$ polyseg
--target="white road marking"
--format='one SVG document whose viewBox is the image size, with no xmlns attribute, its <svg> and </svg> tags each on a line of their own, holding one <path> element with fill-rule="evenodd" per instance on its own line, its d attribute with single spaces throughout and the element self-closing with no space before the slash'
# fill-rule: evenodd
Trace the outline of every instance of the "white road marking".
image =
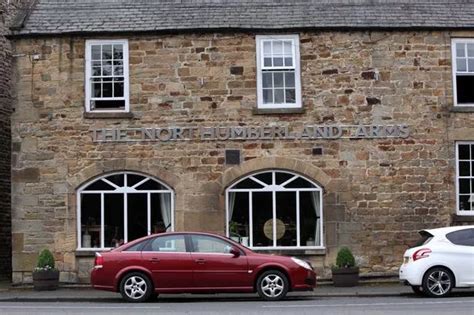
<svg viewBox="0 0 474 315">
<path fill-rule="evenodd" d="M 34 306 L 16 305 L 15 306 L 11 305 L 0 305 L 0 310 L 3 309 L 124 309 L 124 305 L 120 306 L 63 306 L 59 305 L 55 306 L 42 306 L 38 305 Z M 133 306 L 127 305 L 127 308 L 134 309 L 159 309 L 162 307 L 158 306 Z"/>
<path fill-rule="evenodd" d="M 422 305 L 445 304 L 455 304 L 474 303 L 474 300 L 464 300 L 460 301 L 437 301 L 417 302 L 419 303 L 414 302 L 380 303 L 364 303 L 359 304 L 355 303 L 351 304 L 315 304 L 297 305 L 299 304 L 293 305 L 265 305 L 261 307 L 265 308 L 297 308 L 320 307 L 340 307 L 363 306 L 363 307 L 370 306 L 381 306 L 404 305 Z"/>
</svg>

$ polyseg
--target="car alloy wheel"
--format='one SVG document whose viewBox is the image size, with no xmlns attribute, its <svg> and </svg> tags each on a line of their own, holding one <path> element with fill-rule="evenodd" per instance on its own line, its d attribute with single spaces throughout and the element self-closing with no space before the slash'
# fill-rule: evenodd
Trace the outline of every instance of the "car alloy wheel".
<svg viewBox="0 0 474 315">
<path fill-rule="evenodd" d="M 266 300 L 278 300 L 283 299 L 286 295 L 288 291 L 288 281 L 286 277 L 282 272 L 274 270 L 264 272 L 258 279 L 257 282 L 257 290 L 260 297 Z"/>
<path fill-rule="evenodd" d="M 450 292 L 454 284 L 454 278 L 451 272 L 445 268 L 439 267 L 431 269 L 424 275 L 423 280 L 423 291 L 427 294 L 432 297 L 442 297 L 447 296 Z"/>
<path fill-rule="evenodd" d="M 138 272 L 134 272 L 127 275 L 122 279 L 120 286 L 120 291 L 123 297 L 126 301 L 133 302 L 142 302 L 146 300 L 151 296 L 152 290 L 151 284 L 148 278 L 144 275 Z"/>
</svg>

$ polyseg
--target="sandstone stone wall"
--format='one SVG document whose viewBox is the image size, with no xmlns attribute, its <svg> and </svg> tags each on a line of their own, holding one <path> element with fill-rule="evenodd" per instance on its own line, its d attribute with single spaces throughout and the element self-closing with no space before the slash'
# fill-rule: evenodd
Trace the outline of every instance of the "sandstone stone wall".
<svg viewBox="0 0 474 315">
<path fill-rule="evenodd" d="M 455 210 L 454 159 L 455 138 L 474 140 L 472 113 L 451 113 L 452 97 L 450 42 L 451 32 L 421 32 L 300 32 L 302 92 L 305 112 L 298 114 L 256 114 L 255 34 L 240 33 L 130 36 L 129 40 L 130 68 L 130 105 L 134 118 L 84 118 L 84 37 L 69 37 L 16 40 L 17 53 L 41 53 L 40 59 L 19 58 L 17 63 L 18 81 L 18 101 L 13 118 L 13 274 L 15 282 L 29 282 L 36 253 L 42 247 L 50 247 L 54 252 L 63 281 L 87 281 L 92 258 L 77 253 L 76 188 L 86 181 L 105 172 L 117 170 L 134 170 L 157 176 L 176 191 L 176 230 L 201 230 L 224 233 L 225 221 L 224 190 L 232 181 L 253 171 L 270 168 L 286 169 L 304 174 L 324 186 L 324 230 L 326 250 L 307 257 L 313 261 L 322 276 L 327 276 L 338 247 L 348 245 L 359 258 L 363 273 L 396 273 L 404 249 L 416 238 L 417 229 L 448 225 Z M 408 139 L 322 140 L 193 141 L 160 143 L 92 143 L 91 130 L 97 128 L 176 126 L 267 125 L 275 122 L 298 129 L 304 124 L 409 124 L 412 133 Z M 224 165 L 224 149 L 241 149 L 244 162 L 238 166 Z M 323 155 L 312 155 L 313 147 L 322 147 Z"/>
</svg>

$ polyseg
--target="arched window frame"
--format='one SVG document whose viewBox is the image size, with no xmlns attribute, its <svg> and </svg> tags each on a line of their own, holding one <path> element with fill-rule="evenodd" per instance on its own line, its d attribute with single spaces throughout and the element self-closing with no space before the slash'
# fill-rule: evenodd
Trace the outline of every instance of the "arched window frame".
<svg viewBox="0 0 474 315">
<path fill-rule="evenodd" d="M 325 248 L 324 243 L 323 210 L 323 190 L 321 186 L 304 176 L 300 174 L 285 170 L 275 169 L 258 172 L 245 176 L 234 183 L 226 189 L 226 236 L 230 238 L 229 197 L 230 192 L 249 192 L 249 248 L 260 250 L 277 250 L 312 249 L 316 250 Z M 292 192 L 293 190 L 297 195 L 297 246 L 277 246 L 276 231 L 276 192 Z M 272 192 L 273 230 L 273 246 L 257 247 L 253 245 L 253 226 L 252 222 L 253 208 L 252 196 L 253 192 Z M 319 208 L 320 214 L 319 221 L 320 229 L 319 234 L 320 240 L 319 245 L 311 246 L 300 245 L 300 206 L 299 201 L 300 192 L 315 192 L 319 192 Z M 297 178 L 301 178 L 311 183 L 316 188 L 288 188 L 283 187 Z M 264 187 L 262 188 L 234 188 L 240 183 L 250 178 Z M 255 176 L 268 172 L 272 172 L 272 184 L 269 185 L 259 180 Z M 293 175 L 292 178 L 278 185 L 276 183 L 276 173 L 284 173 Z"/>
<path fill-rule="evenodd" d="M 171 223 L 170 227 L 170 231 L 174 231 L 174 216 L 175 194 L 173 189 L 165 183 L 150 175 L 143 173 L 128 171 L 119 171 L 117 172 L 107 173 L 88 181 L 80 186 L 76 191 L 77 213 L 77 250 L 83 250 L 87 251 L 92 250 L 100 250 L 109 249 L 112 247 L 104 247 L 104 194 L 124 194 L 124 207 L 122 215 L 124 216 L 124 243 L 128 243 L 128 214 L 127 193 L 147 193 L 147 235 L 151 235 L 151 222 L 150 218 L 151 214 L 150 203 L 150 194 L 155 193 L 169 193 L 171 205 L 170 218 Z M 100 240 L 100 247 L 82 247 L 81 226 L 81 194 L 101 194 L 101 227 L 100 231 L 101 235 Z M 106 178 L 114 175 L 135 175 L 144 177 L 144 179 L 130 187 L 127 186 L 127 176 L 124 176 L 124 185 L 121 187 L 107 180 Z M 157 190 L 136 190 L 135 188 L 149 180 L 156 182 L 165 187 L 165 189 Z M 101 179 L 110 185 L 116 188 L 115 190 L 84 190 Z"/>
</svg>

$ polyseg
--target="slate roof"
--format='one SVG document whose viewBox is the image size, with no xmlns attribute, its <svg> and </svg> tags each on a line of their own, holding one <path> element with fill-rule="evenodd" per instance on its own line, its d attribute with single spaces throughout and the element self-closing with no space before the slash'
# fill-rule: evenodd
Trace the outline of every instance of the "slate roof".
<svg viewBox="0 0 474 315">
<path fill-rule="evenodd" d="M 441 29 L 474 28 L 474 0 L 318 0 L 161 0 L 38 0 L 29 10 L 24 10 L 13 29 L 13 34 L 22 35 L 32 35 L 70 33 L 80 34 L 85 33 L 134 32 L 162 32 L 190 30 L 205 31 L 228 29 L 251 30 L 327 29 Z"/>
</svg>

